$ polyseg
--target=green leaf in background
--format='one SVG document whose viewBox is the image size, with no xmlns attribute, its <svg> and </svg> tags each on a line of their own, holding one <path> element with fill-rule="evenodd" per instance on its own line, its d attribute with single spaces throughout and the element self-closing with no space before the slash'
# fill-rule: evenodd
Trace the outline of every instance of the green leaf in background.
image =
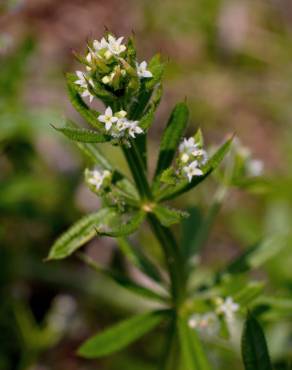
<svg viewBox="0 0 292 370">
<path fill-rule="evenodd" d="M 242 356 L 245 368 L 245 370 L 272 370 L 272 367 L 269 355 L 266 341 L 263 330 L 260 325 L 254 317 L 249 313 L 245 323 L 243 332 L 242 341 Z"/>
<path fill-rule="evenodd" d="M 166 312 L 160 311 L 154 311 L 141 314 L 121 322 L 114 326 L 100 333 L 86 341 L 78 350 L 79 355 L 86 358 L 97 358 L 111 354 L 122 349 L 138 339 L 148 332 L 155 328 L 166 316 Z"/>
<path fill-rule="evenodd" d="M 48 258 L 48 260 L 59 259 L 65 258 L 69 256 L 79 248 L 91 239 L 96 235 L 96 228 L 102 224 L 103 225 L 110 221 L 115 213 L 114 213 L 112 209 L 107 208 L 103 208 L 97 212 L 86 216 L 82 218 L 74 224 L 64 233 L 58 238 L 51 248 Z"/>
<path fill-rule="evenodd" d="M 182 365 L 179 370 L 211 370 L 209 362 L 206 356 L 200 340 L 195 330 L 190 328 L 185 318 L 178 318 L 178 332 L 180 344 L 182 355 Z"/>
<path fill-rule="evenodd" d="M 171 208 L 159 205 L 156 205 L 153 210 L 153 212 L 159 220 L 162 225 L 166 227 L 168 227 L 176 223 L 178 223 L 183 219 L 188 217 L 188 213 L 179 210 L 171 209 Z"/>
<path fill-rule="evenodd" d="M 110 137 L 106 135 L 100 134 L 92 130 L 84 129 L 84 128 L 62 127 L 57 127 L 53 126 L 56 130 L 64 134 L 65 136 L 74 141 L 88 143 L 102 143 L 106 142 L 110 140 Z"/>
<path fill-rule="evenodd" d="M 173 186 L 169 186 L 160 190 L 156 194 L 156 201 L 163 201 L 172 199 L 192 189 L 200 184 L 204 180 L 216 169 L 223 159 L 229 150 L 232 143 L 233 137 L 231 137 L 219 148 L 207 162 L 205 166 L 202 168 L 203 172 L 203 175 L 194 177 L 190 183 L 188 180 L 181 180 L 177 185 Z"/>
<path fill-rule="evenodd" d="M 217 281 L 221 279 L 225 274 L 234 274 L 243 273 L 248 271 L 254 268 L 258 268 L 264 264 L 269 260 L 274 257 L 284 249 L 288 245 L 291 240 L 291 235 L 276 234 L 267 238 L 259 242 L 246 249 L 240 256 L 235 259 L 229 264 L 221 271 L 217 275 Z"/>
<path fill-rule="evenodd" d="M 104 223 L 96 227 L 96 232 L 100 235 L 108 236 L 113 237 L 119 237 L 128 235 L 134 233 L 138 228 L 145 218 L 145 213 L 144 211 L 140 211 L 130 217 L 128 221 L 123 219 L 123 215 L 115 217 L 115 221 L 113 225 L 108 225 Z"/>
<path fill-rule="evenodd" d="M 155 179 L 161 174 L 163 170 L 170 166 L 182 137 L 187 125 L 189 117 L 189 111 L 185 103 L 178 103 L 174 108 L 172 112 L 166 127 L 163 134 L 160 146 L 160 151 L 157 165 L 155 173 Z"/>
</svg>

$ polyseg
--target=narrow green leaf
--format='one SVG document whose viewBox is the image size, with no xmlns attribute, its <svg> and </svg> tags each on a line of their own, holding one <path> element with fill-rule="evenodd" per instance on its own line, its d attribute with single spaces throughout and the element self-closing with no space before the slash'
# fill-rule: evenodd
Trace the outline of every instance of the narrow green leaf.
<svg viewBox="0 0 292 370">
<path fill-rule="evenodd" d="M 211 370 L 210 365 L 206 356 L 201 342 L 195 330 L 191 329 L 185 319 L 179 317 L 178 324 L 179 338 L 181 347 L 182 355 L 182 359 L 183 365 L 180 369 L 191 370 Z"/>
<path fill-rule="evenodd" d="M 148 67 L 148 68 L 152 73 L 153 77 L 151 79 L 147 80 L 145 84 L 147 89 L 149 90 L 153 88 L 161 81 L 164 71 L 164 63 L 161 62 L 161 58 L 160 54 L 156 54 L 150 61 Z"/>
<path fill-rule="evenodd" d="M 86 358 L 97 358 L 111 354 L 122 349 L 138 339 L 156 327 L 165 317 L 166 313 L 162 311 L 154 311 L 134 316 L 135 317 L 125 320 L 87 340 L 78 350 L 79 355 Z"/>
<path fill-rule="evenodd" d="M 96 230 L 98 234 L 113 237 L 119 237 L 128 235 L 134 233 L 138 228 L 143 221 L 145 217 L 145 213 L 144 211 L 140 211 L 133 215 L 130 219 L 125 221 L 121 215 L 115 222 L 116 226 L 112 225 L 108 225 L 104 224 L 97 227 Z"/>
<path fill-rule="evenodd" d="M 189 117 L 189 112 L 187 107 L 185 103 L 178 103 L 174 108 L 172 112 L 166 127 L 163 134 L 160 146 L 160 151 L 157 165 L 155 173 L 155 177 L 159 176 L 166 168 L 170 166 L 178 147 L 187 125 Z"/>
<path fill-rule="evenodd" d="M 119 271 L 115 271 L 104 267 L 94 260 L 85 254 L 79 253 L 80 259 L 97 272 L 111 279 L 117 284 L 130 291 L 142 297 L 160 302 L 166 302 L 168 298 L 166 295 L 159 294 L 159 293 L 153 290 L 136 283 L 126 276 L 121 274 Z"/>
<path fill-rule="evenodd" d="M 58 238 L 51 248 L 48 258 L 48 260 L 58 259 L 62 259 L 70 255 L 79 248 L 91 239 L 96 235 L 96 228 L 103 224 L 103 225 L 110 221 L 114 214 L 113 210 L 107 208 L 103 208 L 97 212 L 86 216 L 82 218 L 74 224 L 64 233 Z"/>
<path fill-rule="evenodd" d="M 56 130 L 64 134 L 65 136 L 74 141 L 88 143 L 102 143 L 106 142 L 110 140 L 110 137 L 106 135 L 100 134 L 92 130 L 82 129 L 84 128 L 63 127 L 57 127 L 53 126 Z"/>
<path fill-rule="evenodd" d="M 268 351 L 268 349 L 264 333 L 260 325 L 254 317 L 250 313 L 247 318 L 243 332 L 242 341 L 242 354 L 245 370 L 272 370 L 272 367 Z"/>
<path fill-rule="evenodd" d="M 163 188 L 156 193 L 156 201 L 163 201 L 171 199 L 178 196 L 183 193 L 187 192 L 200 184 L 204 180 L 216 169 L 223 159 L 229 150 L 232 142 L 232 138 L 230 138 L 222 145 L 208 161 L 202 170 L 203 170 L 203 175 L 194 177 L 190 183 L 187 179 L 185 180 L 181 180 L 177 185 L 173 186 L 168 186 L 165 188 Z"/>
<path fill-rule="evenodd" d="M 147 256 L 138 248 L 130 244 L 126 238 L 121 237 L 117 239 L 117 241 L 119 246 L 121 250 L 131 263 L 142 272 L 150 278 L 159 283 L 162 281 L 161 276 L 157 268 Z"/>
<path fill-rule="evenodd" d="M 113 168 L 112 166 L 95 145 L 88 143 L 82 143 L 78 142 L 77 145 L 91 165 L 97 165 L 105 169 L 112 170 Z"/>
<path fill-rule="evenodd" d="M 98 130 L 104 131 L 104 127 L 98 120 L 99 113 L 88 107 L 88 106 L 83 100 L 78 92 L 76 84 L 74 82 L 76 77 L 69 74 L 67 76 L 67 85 L 69 96 L 71 102 L 74 107 L 87 122 L 95 128 L 100 129 Z"/>
<path fill-rule="evenodd" d="M 160 205 L 156 205 L 154 209 L 153 208 L 153 212 L 159 220 L 162 225 L 168 227 L 176 223 L 179 223 L 183 218 L 187 218 L 189 213 L 178 210 L 172 209 L 171 208 Z"/>
<path fill-rule="evenodd" d="M 275 234 L 275 235 L 268 237 L 264 240 L 262 240 L 248 248 L 239 256 L 232 261 L 222 270 L 217 274 L 216 280 L 220 281 L 222 277 L 226 274 L 236 274 L 243 273 L 255 268 L 258 268 L 264 264 L 279 253 L 288 245 L 291 239 L 291 235 Z"/>
<path fill-rule="evenodd" d="M 181 227 L 181 247 L 184 255 L 186 259 L 196 250 L 196 239 L 199 232 L 203 217 L 202 213 L 198 207 L 192 207 L 187 210 L 190 216 L 182 220 Z"/>
</svg>

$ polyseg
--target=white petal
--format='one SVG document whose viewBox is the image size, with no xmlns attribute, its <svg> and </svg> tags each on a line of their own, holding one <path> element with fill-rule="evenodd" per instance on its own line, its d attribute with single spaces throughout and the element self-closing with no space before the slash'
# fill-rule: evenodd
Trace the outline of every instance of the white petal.
<svg viewBox="0 0 292 370">
<path fill-rule="evenodd" d="M 149 78 L 153 77 L 152 73 L 149 71 L 147 70 L 143 72 L 143 77 L 145 78 Z"/>
<path fill-rule="evenodd" d="M 105 121 L 106 123 L 106 116 L 104 115 L 99 115 L 98 118 L 99 121 L 104 123 Z"/>
<path fill-rule="evenodd" d="M 112 122 L 111 121 L 107 121 L 105 125 L 106 130 L 109 131 L 112 126 Z"/>
<path fill-rule="evenodd" d="M 113 113 L 111 107 L 110 106 L 106 108 L 105 113 L 106 116 L 111 117 Z"/>
<path fill-rule="evenodd" d="M 111 122 L 113 123 L 118 121 L 118 118 L 114 116 L 111 118 Z"/>
</svg>

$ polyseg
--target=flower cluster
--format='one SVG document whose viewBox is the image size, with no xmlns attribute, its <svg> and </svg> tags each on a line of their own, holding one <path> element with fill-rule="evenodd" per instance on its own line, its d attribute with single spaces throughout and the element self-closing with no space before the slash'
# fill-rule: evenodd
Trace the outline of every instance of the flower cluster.
<svg viewBox="0 0 292 370">
<path fill-rule="evenodd" d="M 126 138 L 130 137 L 135 138 L 136 135 L 143 133 L 142 128 L 138 126 L 139 121 L 134 121 L 126 119 L 127 112 L 123 110 L 116 112 L 114 115 L 111 107 L 107 107 L 103 115 L 99 115 L 98 120 L 105 125 L 105 130 L 114 138 Z"/>
<path fill-rule="evenodd" d="M 208 157 L 206 151 L 202 147 L 202 142 L 198 138 L 196 141 L 196 136 L 188 139 L 184 138 L 179 147 L 179 153 L 178 164 L 179 170 L 182 175 L 187 177 L 190 183 L 194 176 L 199 176 L 203 175 L 203 171 L 202 171 L 201 167 L 206 164 Z"/>
<path fill-rule="evenodd" d="M 85 180 L 89 187 L 92 191 L 97 193 L 103 190 L 106 186 L 110 184 L 111 179 L 111 175 L 110 171 L 106 170 L 102 170 L 96 169 L 92 170 L 86 169 L 85 172 Z"/>
<path fill-rule="evenodd" d="M 88 46 L 88 51 L 85 58 L 79 58 L 86 66 L 86 72 L 79 71 L 75 72 L 78 78 L 75 82 L 75 84 L 79 85 L 81 94 L 84 97 L 89 97 L 90 103 L 93 99 L 94 95 L 94 90 L 96 85 L 101 86 L 112 91 L 118 91 L 124 88 L 129 82 L 131 78 L 143 79 L 146 78 L 152 78 L 152 73 L 148 70 L 148 66 L 146 61 L 138 63 L 135 58 L 127 56 L 132 53 L 130 53 L 128 45 L 123 44 L 123 37 L 115 38 L 113 35 L 109 34 L 99 41 L 94 39 Z"/>
<path fill-rule="evenodd" d="M 234 320 L 234 315 L 239 309 L 240 307 L 230 296 L 225 299 L 218 297 L 215 301 L 215 313 L 214 311 L 201 314 L 193 314 L 189 319 L 188 323 L 191 328 L 195 329 L 204 334 L 210 335 L 214 335 L 218 333 L 220 326 L 220 318 L 224 318 L 227 323 L 231 324 Z"/>
</svg>

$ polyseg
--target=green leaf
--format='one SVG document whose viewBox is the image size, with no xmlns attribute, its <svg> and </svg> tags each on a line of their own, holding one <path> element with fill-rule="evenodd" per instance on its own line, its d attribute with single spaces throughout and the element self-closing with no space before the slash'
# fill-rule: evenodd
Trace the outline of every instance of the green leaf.
<svg viewBox="0 0 292 370">
<path fill-rule="evenodd" d="M 88 143 L 82 143 L 78 142 L 77 144 L 79 148 L 92 166 L 97 165 L 104 169 L 113 170 L 112 166 L 95 145 Z"/>
<path fill-rule="evenodd" d="M 101 224 L 105 224 L 110 221 L 114 214 L 114 210 L 107 208 L 103 208 L 97 212 L 86 216 L 82 218 L 74 224 L 64 233 L 58 238 L 51 248 L 48 258 L 48 260 L 58 259 L 62 259 L 69 256 L 79 248 L 91 239 L 96 235 L 96 227 L 100 226 Z"/>
<path fill-rule="evenodd" d="M 177 150 L 177 149 L 188 123 L 189 116 L 189 112 L 187 107 L 185 103 L 178 103 L 173 110 L 163 134 L 160 146 L 160 151 L 157 165 L 155 173 L 155 178 L 161 174 L 163 170 L 170 166 Z"/>
<path fill-rule="evenodd" d="M 266 341 L 263 330 L 260 325 L 254 317 L 250 313 L 247 318 L 243 332 L 242 341 L 242 354 L 245 370 L 272 370 L 272 367 L 269 355 Z"/>
<path fill-rule="evenodd" d="M 143 221 L 145 217 L 145 213 L 144 211 L 140 211 L 135 214 L 130 216 L 129 220 L 124 221 L 126 220 L 123 219 L 123 215 L 117 216 L 115 221 L 115 225 L 109 225 L 103 224 L 96 228 L 97 233 L 101 235 L 113 237 L 119 237 L 128 235 L 134 233 L 138 228 Z"/>
<path fill-rule="evenodd" d="M 200 231 L 200 228 L 203 221 L 203 217 L 202 213 L 198 207 L 192 207 L 187 210 L 190 216 L 182 220 L 181 227 L 181 245 L 183 253 L 186 259 L 193 253 L 196 252 L 196 245 L 197 236 Z"/>
<path fill-rule="evenodd" d="M 98 120 L 99 113 L 89 108 L 88 106 L 83 100 L 78 92 L 77 86 L 74 82 L 76 78 L 72 75 L 68 74 L 67 77 L 67 85 L 69 96 L 71 102 L 74 107 L 87 122 L 95 128 L 100 129 L 98 130 L 104 131 L 104 127 Z"/>
<path fill-rule="evenodd" d="M 67 126 L 58 128 L 58 127 L 53 126 L 56 130 L 64 134 L 65 136 L 74 141 L 88 143 L 102 143 L 106 142 L 110 140 L 110 137 L 106 135 L 100 134 L 92 130 L 89 130 L 81 128 L 77 128 L 69 127 Z"/>
<path fill-rule="evenodd" d="M 247 307 L 249 304 L 259 297 L 262 292 L 263 292 L 264 284 L 263 282 L 251 281 L 245 286 L 236 293 L 235 293 L 233 297 L 235 301 L 239 304 L 241 308 Z"/>
<path fill-rule="evenodd" d="M 202 169 L 204 175 L 194 177 L 190 183 L 187 179 L 179 181 L 176 186 L 169 186 L 160 190 L 156 192 L 155 197 L 158 202 L 172 199 L 177 196 L 190 190 L 197 186 L 204 180 L 216 169 L 223 159 L 229 150 L 233 139 L 232 137 L 226 141 L 215 153 L 208 161 Z"/>
<path fill-rule="evenodd" d="M 218 272 L 216 280 L 220 281 L 222 277 L 226 274 L 237 274 L 246 272 L 252 269 L 258 268 L 264 264 L 269 260 L 274 257 L 284 249 L 289 243 L 291 236 L 287 235 L 279 234 L 275 234 L 251 246 L 238 257 L 236 258 L 222 270 L 223 271 Z"/>
<path fill-rule="evenodd" d="M 138 339 L 156 327 L 165 317 L 165 312 L 161 311 L 155 311 L 133 316 L 135 317 L 125 320 L 110 328 L 96 335 L 88 340 L 79 348 L 78 353 L 81 356 L 87 358 L 97 358 L 111 354 L 122 349 Z"/>
<path fill-rule="evenodd" d="M 160 222 L 163 226 L 168 227 L 176 223 L 179 223 L 183 218 L 187 218 L 189 213 L 169 208 L 164 206 L 158 205 L 156 205 L 153 210 L 153 212 L 159 220 Z"/>
<path fill-rule="evenodd" d="M 195 330 L 191 329 L 185 319 L 179 317 L 178 324 L 179 338 L 181 347 L 182 355 L 182 359 L 183 365 L 180 370 L 211 370 L 209 363 L 199 338 Z"/>
<path fill-rule="evenodd" d="M 148 68 L 151 72 L 153 76 L 151 79 L 147 80 L 145 84 L 147 89 L 149 90 L 153 88 L 161 81 L 164 71 L 164 63 L 161 62 L 161 58 L 160 54 L 156 54 L 150 61 L 148 65 Z"/>
<path fill-rule="evenodd" d="M 161 276 L 158 269 L 146 255 L 138 248 L 130 244 L 126 238 L 121 237 L 117 239 L 117 241 L 119 246 L 121 250 L 131 263 L 142 272 L 150 278 L 154 280 L 159 283 L 162 281 Z"/>
<path fill-rule="evenodd" d="M 160 302 L 166 302 L 168 298 L 167 295 L 163 295 L 153 290 L 143 286 L 133 281 L 128 277 L 123 275 L 118 271 L 111 270 L 106 268 L 102 266 L 96 261 L 91 258 L 85 254 L 79 253 L 80 259 L 97 272 L 111 279 L 117 284 L 130 291 L 142 297 Z"/>
</svg>

